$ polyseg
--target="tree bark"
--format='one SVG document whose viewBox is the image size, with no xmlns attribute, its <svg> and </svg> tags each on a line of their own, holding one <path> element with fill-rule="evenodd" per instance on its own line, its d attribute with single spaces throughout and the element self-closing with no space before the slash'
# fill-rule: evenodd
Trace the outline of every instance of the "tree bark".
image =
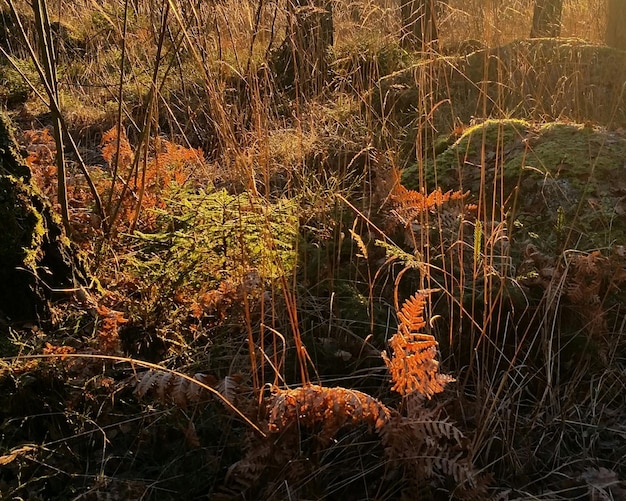
<svg viewBox="0 0 626 501">
<path fill-rule="evenodd" d="M 290 87 L 300 95 L 307 96 L 318 94 L 323 90 L 328 80 L 328 52 L 334 41 L 332 0 L 288 0 L 289 23 L 287 37 L 273 58 L 273 66 L 278 79 L 282 82 L 284 87 Z"/>
<path fill-rule="evenodd" d="M 401 46 L 406 49 L 423 51 L 437 50 L 438 44 L 438 37 L 436 0 L 401 0 L 401 15 L 402 19 L 401 34 Z"/>
<path fill-rule="evenodd" d="M 606 36 L 606 42 L 609 46 L 623 50 L 626 50 L 626 0 L 608 0 L 608 14 Z"/>
<path fill-rule="evenodd" d="M 559 37 L 561 32 L 563 0 L 535 0 L 533 17 L 533 21 L 530 38 L 552 38 Z"/>
</svg>

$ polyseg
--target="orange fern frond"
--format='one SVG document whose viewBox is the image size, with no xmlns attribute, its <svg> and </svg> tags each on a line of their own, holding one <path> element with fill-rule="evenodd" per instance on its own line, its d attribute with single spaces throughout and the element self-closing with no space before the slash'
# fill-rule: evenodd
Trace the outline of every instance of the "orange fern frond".
<svg viewBox="0 0 626 501">
<path fill-rule="evenodd" d="M 322 425 L 322 431 L 319 437 L 321 441 L 328 441 L 345 425 L 364 423 L 379 431 L 391 416 L 391 411 L 386 406 L 376 399 L 362 392 L 341 387 L 326 388 L 315 385 L 308 385 L 299 388 L 283 390 L 276 387 L 272 388 L 272 394 L 268 400 L 269 422 L 269 430 L 278 433 L 297 421 L 301 426 L 311 427 Z"/>
<path fill-rule="evenodd" d="M 96 307 L 96 312 L 100 318 L 100 322 L 97 334 L 97 339 L 98 347 L 102 353 L 114 354 L 118 352 L 120 343 L 119 334 L 119 329 L 120 325 L 129 322 L 122 312 L 110 309 L 102 304 Z"/>
<path fill-rule="evenodd" d="M 451 376 L 438 373 L 439 363 L 436 359 L 438 343 L 433 336 L 421 333 L 420 330 L 426 325 L 423 312 L 426 294 L 416 293 L 413 297 L 409 298 L 398 313 L 399 324 L 397 333 L 388 341 L 393 352 L 390 358 L 384 350 L 381 355 L 390 372 L 394 383 L 392 389 L 404 396 L 417 391 L 428 398 L 442 391 L 447 383 L 455 381 Z"/>
<path fill-rule="evenodd" d="M 428 195 L 417 191 L 408 189 L 398 183 L 395 186 L 390 196 L 394 214 L 406 225 L 419 216 L 423 212 L 432 210 L 452 201 L 456 201 L 463 202 L 465 198 L 469 195 L 469 192 L 453 191 L 451 190 L 444 193 L 439 187 Z"/>
<path fill-rule="evenodd" d="M 109 166 L 113 166 L 117 162 L 118 166 L 125 168 L 129 167 L 132 162 L 133 152 L 129 141 L 123 128 L 120 130 L 119 143 L 119 158 L 117 157 L 118 153 L 118 138 L 117 127 L 114 126 L 103 134 L 100 144 L 102 155 Z"/>
<path fill-rule="evenodd" d="M 425 296 L 419 293 L 414 295 L 405 301 L 401 309 L 398 313 L 398 318 L 400 322 L 399 329 L 403 334 L 410 335 L 418 335 L 420 330 L 427 324 L 423 318 L 424 314 Z"/>
</svg>

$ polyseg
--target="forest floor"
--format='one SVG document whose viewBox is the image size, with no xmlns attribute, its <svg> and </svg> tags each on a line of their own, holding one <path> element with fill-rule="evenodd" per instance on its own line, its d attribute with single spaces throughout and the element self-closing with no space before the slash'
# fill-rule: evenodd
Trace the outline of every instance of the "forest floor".
<svg viewBox="0 0 626 501">
<path fill-rule="evenodd" d="M 594 28 L 593 2 L 571 2 L 563 16 L 567 38 L 529 40 L 514 31 L 524 20 L 522 1 L 509 0 L 501 12 L 450 8 L 442 26 L 451 28 L 440 52 L 417 53 L 403 49 L 394 36 L 393 9 L 385 4 L 354 3 L 358 12 L 336 12 L 336 43 L 327 55 L 329 72 L 319 91 L 303 96 L 275 59 L 284 34 L 285 13 L 260 1 L 258 10 L 229 2 L 199 11 L 172 2 L 125 9 L 114 2 L 63 5 L 50 27 L 58 49 L 57 78 L 62 115 L 81 159 L 65 137 L 70 242 L 91 278 L 58 288 L 37 256 L 22 272 L 46 293 L 46 316 L 13 321 L 0 304 L 0 499 L 294 499 L 371 499 L 626 500 L 626 97 L 626 54 L 579 37 L 576 27 Z M 7 7 L 2 42 L 14 60 L 0 59 L 0 96 L 37 191 L 59 212 L 54 117 L 32 60 Z M 469 37 L 479 16 L 498 21 L 500 29 L 478 41 Z M 31 11 L 17 5 L 26 36 L 36 39 L 37 27 Z M 383 21 L 373 28 L 364 19 L 375 10 Z"/>
</svg>

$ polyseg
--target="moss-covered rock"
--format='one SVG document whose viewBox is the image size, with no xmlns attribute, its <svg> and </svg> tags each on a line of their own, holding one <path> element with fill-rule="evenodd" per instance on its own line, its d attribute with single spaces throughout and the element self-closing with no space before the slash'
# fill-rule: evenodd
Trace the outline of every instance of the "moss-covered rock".
<svg viewBox="0 0 626 501">
<path fill-rule="evenodd" d="M 429 193 L 436 189 L 469 191 L 466 201 L 477 205 L 477 211 L 467 210 L 468 218 L 451 217 L 443 211 L 436 218 L 429 235 L 436 252 L 431 253 L 430 264 L 438 284 L 454 275 L 461 286 L 453 291 L 456 300 L 475 315 L 486 304 L 498 304 L 510 310 L 518 328 L 529 333 L 554 314 L 550 329 L 557 329 L 567 349 L 563 352 L 564 360 L 579 360 L 584 353 L 597 363 L 602 360 L 605 343 L 620 343 L 615 329 L 623 325 L 626 294 L 626 133 L 580 124 L 557 122 L 538 124 L 509 119 L 486 121 L 469 128 L 446 150 L 423 164 L 422 177 Z M 413 189 L 420 190 L 417 165 L 403 171 L 403 183 Z M 507 328 L 495 320 L 484 329 L 496 344 Z M 461 343 L 456 349 L 464 364 L 468 346 Z M 486 263 L 485 274 L 475 272 L 479 262 Z M 441 311 L 441 315 L 454 318 L 454 309 Z M 447 271 L 441 276 L 435 275 L 440 267 Z"/>
<path fill-rule="evenodd" d="M 436 188 L 469 190 L 476 200 L 482 198 L 488 212 L 496 208 L 495 218 L 499 219 L 501 214 L 507 214 L 511 233 L 538 240 L 539 246 L 558 251 L 557 247 L 584 250 L 606 248 L 626 242 L 626 133 L 578 124 L 555 122 L 536 125 L 520 120 L 489 120 L 467 129 L 451 147 L 426 164 L 425 177 L 429 189 Z M 417 165 L 404 170 L 403 181 L 408 188 L 419 189 Z"/>
<path fill-rule="evenodd" d="M 9 53 L 24 58 L 28 56 L 28 49 L 24 40 L 20 25 L 24 30 L 29 40 L 33 40 L 37 32 L 37 22 L 32 9 L 18 6 L 19 24 L 7 4 L 0 9 L 0 46 L 4 47 Z M 50 28 L 55 44 L 55 50 L 58 56 L 64 56 L 69 53 L 75 56 L 83 56 L 89 39 L 87 33 L 65 21 L 56 21 L 50 22 Z M 81 26 L 80 20 L 76 25 Z"/>
<path fill-rule="evenodd" d="M 9 122 L 4 116 L 0 116 L 0 235 L 0 314 L 1 324 L 7 326 L 16 321 L 46 321 L 50 315 L 48 302 L 54 289 L 70 289 L 87 283 L 87 273 L 61 227 L 58 217 L 54 214 L 50 205 L 30 183 L 30 172 L 18 151 Z"/>
<path fill-rule="evenodd" d="M 331 67 L 335 85 L 340 88 L 350 89 L 357 93 L 371 88 L 377 80 L 392 73 L 405 68 L 417 60 L 417 56 L 403 49 L 398 42 L 379 39 L 371 36 L 363 36 L 335 44 L 331 50 L 332 62 Z"/>
</svg>

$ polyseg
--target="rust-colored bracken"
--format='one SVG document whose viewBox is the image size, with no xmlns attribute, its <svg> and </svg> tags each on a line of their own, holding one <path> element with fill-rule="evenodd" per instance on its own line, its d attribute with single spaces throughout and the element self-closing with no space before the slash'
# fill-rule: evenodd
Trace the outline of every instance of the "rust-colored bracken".
<svg viewBox="0 0 626 501">
<path fill-rule="evenodd" d="M 436 359 L 438 344 L 434 337 L 420 332 L 426 324 L 423 317 L 425 299 L 426 295 L 422 293 L 416 293 L 405 302 L 398 314 L 398 332 L 390 339 L 389 344 L 392 350 L 392 355 L 382 352 L 383 358 L 390 372 L 394 384 L 392 389 L 403 395 L 407 395 L 417 391 L 428 398 L 442 391 L 447 383 L 454 381 L 453 377 L 438 373 L 439 363 Z"/>
</svg>

